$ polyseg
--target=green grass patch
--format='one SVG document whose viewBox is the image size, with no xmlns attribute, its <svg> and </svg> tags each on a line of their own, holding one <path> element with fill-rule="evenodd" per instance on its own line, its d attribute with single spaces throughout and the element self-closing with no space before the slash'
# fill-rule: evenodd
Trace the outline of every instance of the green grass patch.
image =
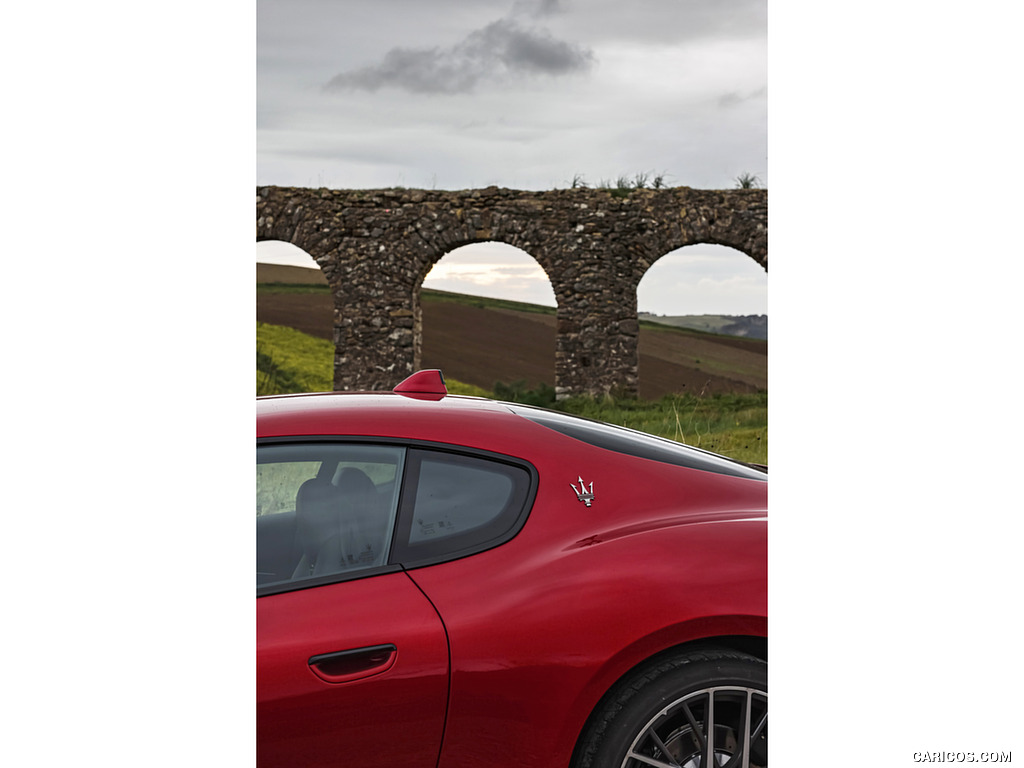
<svg viewBox="0 0 1024 768">
<path fill-rule="evenodd" d="M 457 395 L 492 398 L 494 394 L 483 388 L 456 380 L 445 376 L 445 380 L 446 388 L 450 394 Z"/>
<path fill-rule="evenodd" d="M 305 392 L 330 391 L 333 387 L 333 364 L 334 346 L 332 342 L 316 338 L 287 327 L 257 322 L 257 395 L 262 395 Z"/>
<path fill-rule="evenodd" d="M 552 407 L 566 412 L 652 434 L 748 462 L 767 464 L 767 392 L 754 394 L 728 394 L 699 396 L 689 394 L 669 395 L 655 401 L 576 397 L 558 402 Z"/>
</svg>

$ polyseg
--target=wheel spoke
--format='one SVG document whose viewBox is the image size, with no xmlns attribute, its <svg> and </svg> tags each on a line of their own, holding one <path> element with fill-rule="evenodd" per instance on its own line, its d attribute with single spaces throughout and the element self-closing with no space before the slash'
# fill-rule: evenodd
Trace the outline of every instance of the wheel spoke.
<svg viewBox="0 0 1024 768">
<path fill-rule="evenodd" d="M 683 702 L 681 707 L 691 729 L 693 734 L 697 741 L 698 748 L 702 754 L 705 750 L 706 740 L 702 728 L 696 721 L 687 703 Z"/>
<path fill-rule="evenodd" d="M 736 733 L 741 735 L 741 740 L 735 752 L 721 768 L 749 768 L 749 737 L 750 711 L 752 692 L 748 689 L 741 704 L 736 723 Z"/>
<path fill-rule="evenodd" d="M 674 762 L 668 763 L 656 759 L 651 757 L 639 754 L 631 750 L 627 755 L 627 759 L 631 758 L 639 762 L 658 768 L 680 768 L 679 764 Z"/>
<path fill-rule="evenodd" d="M 657 733 L 653 725 L 652 725 L 648 732 L 658 749 L 661 751 L 662 755 L 672 761 L 668 764 L 675 768 L 680 768 L 679 764 L 674 761 L 668 748 Z"/>
<path fill-rule="evenodd" d="M 715 724 L 715 718 L 714 706 L 715 696 L 713 690 L 709 692 L 706 719 L 706 732 L 705 747 L 701 764 L 702 768 L 715 765 L 714 758 Z"/>
<path fill-rule="evenodd" d="M 750 768 L 750 749 L 752 739 L 750 729 L 753 691 L 748 689 L 745 697 L 743 709 L 740 719 L 742 722 L 742 741 L 741 750 L 742 762 L 740 768 Z"/>
<path fill-rule="evenodd" d="M 767 712 L 761 717 L 757 726 L 751 735 L 751 740 L 758 738 L 763 730 L 766 726 L 767 720 Z"/>
</svg>

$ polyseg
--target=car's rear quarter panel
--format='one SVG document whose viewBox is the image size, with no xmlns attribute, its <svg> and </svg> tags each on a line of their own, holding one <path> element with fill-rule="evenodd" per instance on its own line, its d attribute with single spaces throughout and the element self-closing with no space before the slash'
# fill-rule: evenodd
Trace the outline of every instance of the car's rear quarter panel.
<svg viewBox="0 0 1024 768">
<path fill-rule="evenodd" d="M 724 635 L 766 636 L 765 483 L 681 468 L 602 450 L 532 424 L 534 431 L 529 456 L 540 474 L 539 490 L 529 519 L 517 538 L 496 549 L 467 558 L 409 572 L 443 615 L 452 648 L 452 692 L 441 767 L 483 765 L 497 755 L 519 766 L 567 766 L 578 735 L 599 700 L 621 676 L 650 657 L 686 642 Z M 579 479 L 594 483 L 594 505 L 586 507 L 571 488 Z"/>
</svg>

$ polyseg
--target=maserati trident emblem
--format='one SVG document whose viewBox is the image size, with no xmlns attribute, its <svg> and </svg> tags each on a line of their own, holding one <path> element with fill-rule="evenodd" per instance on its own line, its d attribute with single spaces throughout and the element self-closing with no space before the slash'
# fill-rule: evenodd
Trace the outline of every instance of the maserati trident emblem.
<svg viewBox="0 0 1024 768">
<path fill-rule="evenodd" d="M 590 483 L 589 488 L 586 486 L 581 476 L 578 476 L 578 481 L 580 485 L 578 490 L 575 484 L 570 484 L 577 495 L 579 501 L 584 502 L 586 507 L 591 507 L 594 499 L 593 486 L 593 482 Z"/>
</svg>

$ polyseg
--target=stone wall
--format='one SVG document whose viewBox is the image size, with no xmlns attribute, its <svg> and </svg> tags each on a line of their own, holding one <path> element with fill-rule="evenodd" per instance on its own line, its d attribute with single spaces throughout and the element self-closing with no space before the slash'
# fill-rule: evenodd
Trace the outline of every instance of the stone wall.
<svg viewBox="0 0 1024 768">
<path fill-rule="evenodd" d="M 420 366 L 421 334 L 420 285 L 434 264 L 452 249 L 475 242 L 500 241 L 524 250 L 540 264 L 550 280 L 557 300 L 556 391 L 561 396 L 580 393 L 636 396 L 638 383 L 638 331 L 636 291 L 643 274 L 662 256 L 687 244 L 710 243 L 730 246 L 750 256 L 767 270 L 767 190 L 697 190 L 688 188 L 619 190 L 577 189 L 536 192 L 492 188 L 458 191 L 401 189 L 343 190 L 265 187 L 257 189 L 257 240 L 283 240 L 302 248 L 318 262 L 334 295 L 335 390 L 389 389 Z"/>
</svg>

